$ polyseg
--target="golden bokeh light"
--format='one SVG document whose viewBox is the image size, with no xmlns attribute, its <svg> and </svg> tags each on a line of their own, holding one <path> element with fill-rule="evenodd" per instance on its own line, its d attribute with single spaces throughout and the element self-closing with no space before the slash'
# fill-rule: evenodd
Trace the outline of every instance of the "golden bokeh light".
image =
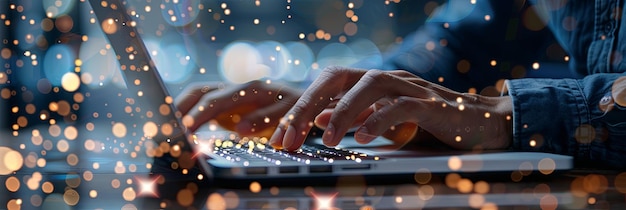
<svg viewBox="0 0 626 210">
<path fill-rule="evenodd" d="M 556 168 L 556 164 L 554 160 L 549 158 L 545 158 L 540 160 L 537 167 L 540 172 L 547 175 L 552 173 L 554 172 Z"/>
<path fill-rule="evenodd" d="M 471 180 L 465 178 L 461 178 L 457 183 L 457 187 L 456 187 L 459 192 L 464 193 L 469 193 L 473 191 L 474 184 L 473 183 Z"/>
<path fill-rule="evenodd" d="M 432 177 L 432 176 L 431 172 L 427 169 L 425 168 L 421 168 L 423 169 L 418 169 L 414 176 L 415 181 L 420 184 L 426 184 L 430 182 Z"/>
<path fill-rule="evenodd" d="M 620 77 L 614 81 L 611 90 L 612 96 L 615 103 L 622 107 L 626 107 L 626 76 L 621 76 L 623 77 Z"/>
<path fill-rule="evenodd" d="M 121 123 L 115 123 L 112 128 L 113 135 L 119 138 L 125 137 L 127 133 L 127 129 L 125 124 Z"/>
<path fill-rule="evenodd" d="M 463 164 L 462 160 L 458 157 L 457 156 L 453 156 L 448 159 L 448 166 L 451 170 L 455 171 L 460 170 L 463 165 Z"/>
<path fill-rule="evenodd" d="M 69 92 L 73 92 L 79 89 L 81 82 L 80 78 L 77 74 L 72 72 L 67 72 L 69 73 L 64 74 L 62 78 L 62 85 L 63 89 Z"/>
<path fill-rule="evenodd" d="M 122 195 L 123 199 L 127 201 L 131 201 L 135 200 L 136 196 L 136 193 L 132 187 L 128 187 L 123 190 Z"/>
<path fill-rule="evenodd" d="M 6 179 L 5 184 L 6 189 L 11 192 L 15 192 L 19 190 L 20 186 L 21 185 L 19 180 L 15 177 L 10 177 Z"/>
<path fill-rule="evenodd" d="M 180 204 L 182 206 L 190 206 L 192 203 L 193 205 L 194 197 L 194 193 L 189 189 L 181 189 L 177 194 L 176 199 L 179 205 Z"/>
<path fill-rule="evenodd" d="M 12 149 L 8 147 L 0 147 L 0 157 L 2 157 L 0 163 L 0 175 L 7 175 L 12 173 L 22 168 L 24 163 L 24 159 L 21 153 Z"/>
<path fill-rule="evenodd" d="M 67 189 L 63 195 L 63 198 L 66 204 L 73 206 L 77 205 L 80 199 L 80 195 L 76 190 L 70 189 L 68 191 Z"/>
<path fill-rule="evenodd" d="M 221 210 L 225 210 L 227 209 L 226 202 L 225 198 L 220 194 L 218 193 L 211 193 L 206 201 L 206 208 L 208 209 Z"/>
<path fill-rule="evenodd" d="M 151 138 L 157 135 L 159 130 L 159 129 L 156 123 L 152 122 L 153 121 L 149 121 L 145 123 L 143 127 L 144 136 L 150 138 Z"/>
<path fill-rule="evenodd" d="M 262 188 L 260 183 L 255 181 L 250 183 L 249 188 L 250 192 L 257 193 L 259 193 L 260 192 Z"/>
<path fill-rule="evenodd" d="M 49 194 L 53 192 L 54 190 L 54 185 L 50 182 L 44 182 L 41 187 L 41 190 L 45 193 Z"/>
<path fill-rule="evenodd" d="M 113 34 L 117 32 L 118 31 L 118 27 L 115 19 L 110 18 L 103 21 L 102 22 L 101 27 L 104 32 L 108 34 Z"/>
</svg>

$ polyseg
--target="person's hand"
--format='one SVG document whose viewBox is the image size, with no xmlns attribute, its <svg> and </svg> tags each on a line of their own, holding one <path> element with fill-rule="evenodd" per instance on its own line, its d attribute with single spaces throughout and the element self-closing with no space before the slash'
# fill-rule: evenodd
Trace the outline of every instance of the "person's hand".
<svg viewBox="0 0 626 210">
<path fill-rule="evenodd" d="M 358 126 L 354 138 L 360 143 L 368 143 L 381 134 L 395 130 L 393 126 L 411 124 L 418 125 L 441 141 L 454 148 L 467 149 L 479 147 L 483 149 L 501 149 L 510 146 L 512 131 L 511 119 L 512 105 L 510 97 L 492 97 L 456 92 L 424 80 L 406 71 L 393 71 L 365 70 L 335 67 L 326 69 L 302 95 L 284 117 L 269 142 L 272 146 L 295 150 L 302 145 L 309 131 L 314 124 L 326 128 L 322 136 L 324 144 L 328 146 L 336 146 L 351 127 Z M 413 134 L 403 136 L 414 135 L 415 129 L 403 129 Z M 335 104 L 334 109 L 326 110 L 333 103 Z"/>
<path fill-rule="evenodd" d="M 176 100 L 176 105 L 183 117 L 183 124 L 191 131 L 195 131 L 208 122 L 210 126 L 214 126 L 218 125 L 226 129 L 234 131 L 243 136 L 269 137 L 275 129 L 281 117 L 286 113 L 302 92 L 290 87 L 269 82 L 258 81 L 254 81 L 244 84 L 238 85 L 226 86 L 221 83 L 198 83 L 187 86 L 178 96 Z"/>
</svg>

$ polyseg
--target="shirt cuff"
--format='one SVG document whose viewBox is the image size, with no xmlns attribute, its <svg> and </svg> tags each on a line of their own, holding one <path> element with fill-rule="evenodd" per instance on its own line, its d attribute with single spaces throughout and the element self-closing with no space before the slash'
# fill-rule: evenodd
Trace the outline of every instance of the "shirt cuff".
<svg viewBox="0 0 626 210">
<path fill-rule="evenodd" d="M 589 152 L 589 144 L 580 144 L 573 138 L 577 128 L 584 123 L 589 123 L 589 113 L 583 92 L 577 80 L 573 79 L 518 79 L 516 80 L 506 80 L 508 92 L 512 99 L 513 107 L 513 139 L 512 148 L 516 150 L 548 152 L 576 156 L 586 156 Z"/>
</svg>

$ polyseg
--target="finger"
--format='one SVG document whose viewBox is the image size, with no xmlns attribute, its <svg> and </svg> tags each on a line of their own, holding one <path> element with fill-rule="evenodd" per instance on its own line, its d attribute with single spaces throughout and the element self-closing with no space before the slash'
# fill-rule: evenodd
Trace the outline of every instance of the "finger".
<svg viewBox="0 0 626 210">
<path fill-rule="evenodd" d="M 218 85 L 214 83 L 195 83 L 186 87 L 182 90 L 180 94 L 178 94 L 175 100 L 176 104 L 175 105 L 178 110 L 184 115 L 197 103 L 199 102 L 203 95 L 207 93 L 216 89 Z"/>
<path fill-rule="evenodd" d="M 396 76 L 397 71 L 392 73 L 375 70 L 370 70 L 343 96 L 335 108 L 328 125 L 327 131 L 335 131 L 334 135 L 323 136 L 324 143 L 329 146 L 333 146 L 338 144 L 342 137 L 348 131 L 349 127 L 359 113 L 375 102 L 390 96 L 401 95 L 407 95 L 424 98 L 431 95 L 421 87 L 409 81 L 405 78 Z"/>
<path fill-rule="evenodd" d="M 316 117 L 314 122 L 317 127 L 322 129 L 326 129 L 330 120 L 331 117 L 334 109 L 326 109 L 323 111 Z M 375 111 L 374 104 L 359 114 L 354 121 L 351 126 L 351 128 L 358 127 L 356 126 L 361 126 L 370 114 Z"/>
<path fill-rule="evenodd" d="M 270 141 L 272 145 L 280 145 L 284 147 L 288 150 L 294 150 L 299 148 L 302 144 L 309 131 L 313 126 L 313 121 L 318 114 L 327 107 L 333 98 L 341 94 L 348 87 L 350 87 L 366 72 L 363 70 L 340 68 L 329 68 L 323 71 L 320 75 L 298 100 L 282 119 L 282 123 L 272 137 Z"/>
<path fill-rule="evenodd" d="M 419 118 L 430 112 L 433 108 L 434 104 L 431 100 L 408 97 L 399 97 L 394 104 L 385 106 L 373 113 L 368 117 L 360 128 L 356 131 L 355 136 L 356 141 L 363 144 L 371 142 L 375 138 L 383 134 L 389 130 L 394 130 L 396 125 L 409 122 L 415 125 L 414 126 L 408 125 L 394 135 L 398 136 L 398 138 L 389 138 L 393 140 L 403 139 L 405 140 L 410 139 L 415 135 L 418 119 L 421 121 L 424 118 Z M 386 136 L 393 137 L 389 132 Z"/>
<path fill-rule="evenodd" d="M 239 134 L 243 136 L 247 136 L 252 135 L 262 137 L 270 137 L 275 129 L 277 124 L 279 123 L 279 119 L 287 112 L 290 106 L 283 104 L 272 104 L 272 105 L 258 109 L 243 116 L 241 120 L 234 129 Z"/>
<path fill-rule="evenodd" d="M 191 109 L 187 112 L 183 118 L 183 123 L 189 130 L 193 131 L 197 130 L 199 126 L 218 116 L 218 114 L 223 113 L 227 110 L 233 108 L 232 94 L 231 91 L 226 91 L 222 90 L 220 91 L 214 91 L 204 94 L 198 102 L 193 105 Z"/>
</svg>

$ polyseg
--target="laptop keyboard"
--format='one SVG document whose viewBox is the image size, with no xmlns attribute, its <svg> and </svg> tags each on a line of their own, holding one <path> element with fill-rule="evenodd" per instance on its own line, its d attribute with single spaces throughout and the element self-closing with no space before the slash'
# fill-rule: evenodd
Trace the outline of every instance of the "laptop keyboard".
<svg viewBox="0 0 626 210">
<path fill-rule="evenodd" d="M 339 148 L 329 148 L 322 145 L 304 145 L 296 151 L 291 151 L 278 150 L 268 145 L 266 138 L 244 138 L 238 141 L 236 140 L 223 140 L 219 139 L 215 140 L 213 153 L 223 157 L 228 160 L 234 162 L 238 162 L 245 166 L 247 166 L 258 163 L 271 163 L 277 165 L 294 162 L 310 164 L 316 161 L 320 161 L 328 163 L 332 163 L 336 161 L 353 161 L 359 163 L 364 160 L 379 160 L 380 158 L 376 156 L 372 156 L 362 153 L 350 150 Z"/>
</svg>

